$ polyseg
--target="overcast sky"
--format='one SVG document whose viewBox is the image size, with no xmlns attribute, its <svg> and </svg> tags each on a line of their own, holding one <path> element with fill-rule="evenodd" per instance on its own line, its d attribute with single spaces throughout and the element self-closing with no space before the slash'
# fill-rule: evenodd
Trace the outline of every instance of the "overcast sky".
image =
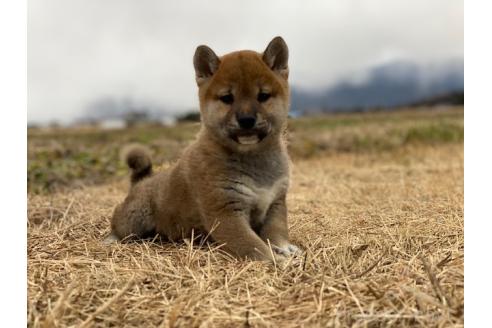
<svg viewBox="0 0 492 328">
<path fill-rule="evenodd" d="M 192 57 L 197 44 L 207 44 L 219 55 L 238 49 L 252 49 L 262 52 L 273 36 L 282 35 L 290 49 L 290 80 L 292 85 L 307 88 L 326 87 L 342 78 L 362 74 L 368 67 L 395 60 L 409 60 L 419 63 L 430 63 L 463 57 L 463 1 L 449 0 L 414 0 L 410 1 L 376 0 L 263 1 L 259 0 L 233 1 L 95 0 L 29 0 L 28 5 L 28 120 L 42 122 L 54 120 L 67 122 L 82 115 L 88 103 L 103 96 L 119 98 L 130 97 L 136 100 L 153 102 L 171 110 L 184 110 L 198 106 L 192 61 Z"/>
</svg>

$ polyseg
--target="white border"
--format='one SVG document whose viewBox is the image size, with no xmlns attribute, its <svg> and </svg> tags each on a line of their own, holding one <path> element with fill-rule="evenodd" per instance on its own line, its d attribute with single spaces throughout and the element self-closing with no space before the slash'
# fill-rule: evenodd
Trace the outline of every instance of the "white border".
<svg viewBox="0 0 492 328">
<path fill-rule="evenodd" d="M 485 327 L 490 321 L 490 294 L 491 266 L 490 262 L 492 214 L 489 207 L 492 202 L 491 182 L 492 155 L 492 88 L 491 77 L 492 45 L 490 41 L 490 33 L 492 29 L 491 18 L 492 7 L 490 2 L 472 2 L 468 1 L 465 5 L 465 85 L 466 92 L 465 101 L 465 327 Z"/>
<path fill-rule="evenodd" d="M 14 1 L 2 1 L 0 7 L 0 83 L 0 112 L 2 116 L 1 135 L 1 201 L 2 209 L 0 213 L 1 229 L 1 249 L 2 253 L 1 286 L 2 293 L 0 309 L 2 326 L 10 327 L 25 326 L 27 321 L 27 198 L 27 162 L 26 158 L 27 142 L 26 130 L 27 110 L 27 55 L 26 51 L 27 35 L 27 0 L 16 0 Z"/>
</svg>

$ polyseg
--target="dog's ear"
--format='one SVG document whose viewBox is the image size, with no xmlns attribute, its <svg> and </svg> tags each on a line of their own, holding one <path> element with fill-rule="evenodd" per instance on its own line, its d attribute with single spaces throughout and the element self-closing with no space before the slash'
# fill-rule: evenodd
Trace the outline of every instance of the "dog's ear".
<svg viewBox="0 0 492 328">
<path fill-rule="evenodd" d="M 281 76 L 285 79 L 289 78 L 288 77 L 289 72 L 288 65 L 288 49 L 287 45 L 281 36 L 277 36 L 269 43 L 267 47 L 263 53 L 263 60 L 273 71 Z"/>
<path fill-rule="evenodd" d="M 205 45 L 201 45 L 196 48 L 193 60 L 196 76 L 196 81 L 199 86 L 213 75 L 217 70 L 219 66 L 220 62 L 218 57 L 211 48 Z"/>
</svg>

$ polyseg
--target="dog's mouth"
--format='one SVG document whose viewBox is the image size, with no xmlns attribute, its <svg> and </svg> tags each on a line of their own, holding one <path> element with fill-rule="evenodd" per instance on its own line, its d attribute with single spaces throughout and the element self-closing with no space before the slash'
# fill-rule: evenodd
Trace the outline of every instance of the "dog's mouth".
<svg viewBox="0 0 492 328">
<path fill-rule="evenodd" d="M 230 134 L 230 138 L 236 142 L 237 143 L 243 145 L 254 145 L 259 143 L 268 135 L 268 131 L 258 130 L 239 130 L 232 133 Z"/>
</svg>

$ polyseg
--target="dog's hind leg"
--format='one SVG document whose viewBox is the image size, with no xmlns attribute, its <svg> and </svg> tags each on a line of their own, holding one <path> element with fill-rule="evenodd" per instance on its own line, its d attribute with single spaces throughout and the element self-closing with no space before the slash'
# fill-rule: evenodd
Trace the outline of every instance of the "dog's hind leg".
<svg viewBox="0 0 492 328">
<path fill-rule="evenodd" d="M 145 238 L 155 234 L 155 222 L 152 209 L 148 201 L 144 201 L 141 199 L 137 198 L 132 200 L 126 199 L 124 203 L 116 207 L 111 220 L 111 233 L 105 238 L 105 243 L 109 244 L 113 242 L 134 237 L 139 238 Z"/>
</svg>

